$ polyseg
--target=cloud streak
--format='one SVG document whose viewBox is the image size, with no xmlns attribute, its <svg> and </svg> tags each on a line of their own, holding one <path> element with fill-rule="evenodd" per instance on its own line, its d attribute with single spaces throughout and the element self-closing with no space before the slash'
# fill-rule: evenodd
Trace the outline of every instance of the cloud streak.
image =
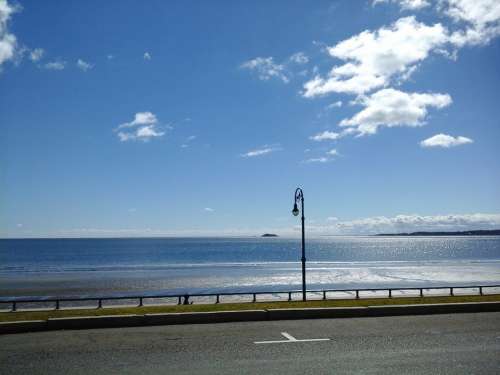
<svg viewBox="0 0 500 375">
<path fill-rule="evenodd" d="M 448 135 L 440 133 L 424 140 L 420 142 L 421 147 L 427 148 L 432 147 L 448 148 L 466 144 L 473 143 L 473 140 L 469 138 L 461 136 L 455 137 Z"/>
<path fill-rule="evenodd" d="M 309 137 L 310 140 L 317 141 L 336 140 L 341 137 L 341 134 L 326 130 L 328 131 L 325 131 Z"/>
<path fill-rule="evenodd" d="M 240 155 L 241 157 L 246 158 L 251 158 L 266 155 L 276 151 L 278 151 L 282 149 L 280 147 L 268 146 L 263 146 L 263 147 L 249 151 Z"/>
<path fill-rule="evenodd" d="M 64 61 L 51 61 L 53 62 L 48 62 L 43 65 L 42 67 L 48 70 L 52 70 L 57 71 L 64 70 L 66 66 L 66 62 Z"/>
<path fill-rule="evenodd" d="M 309 164 L 310 163 L 326 163 L 331 160 L 330 159 L 326 157 L 319 157 L 315 158 L 310 158 L 304 161 L 304 162 Z"/>
<path fill-rule="evenodd" d="M 374 6 L 378 4 L 384 3 L 388 3 L 389 2 L 398 4 L 401 8 L 403 10 L 417 10 L 422 9 L 431 5 L 429 1 L 427 0 L 373 0 L 372 5 Z"/>
</svg>

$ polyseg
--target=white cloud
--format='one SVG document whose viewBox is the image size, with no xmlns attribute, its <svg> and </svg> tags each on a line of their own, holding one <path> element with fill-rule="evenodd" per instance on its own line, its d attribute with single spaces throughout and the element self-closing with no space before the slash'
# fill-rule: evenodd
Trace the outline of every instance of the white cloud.
<svg viewBox="0 0 500 375">
<path fill-rule="evenodd" d="M 468 45 L 476 45 L 487 44 L 494 38 L 500 35 L 500 1 L 496 0 L 437 0 L 437 10 L 442 14 L 451 18 L 460 29 L 456 30 L 449 34 L 449 42 L 459 48 Z M 429 6 L 431 2 L 428 0 L 374 0 L 372 4 L 387 3 L 391 2 L 399 4 L 402 10 L 417 10 Z"/>
<path fill-rule="evenodd" d="M 439 12 L 451 18 L 454 22 L 462 28 L 453 32 L 449 36 L 449 42 L 458 47 L 462 47 L 466 45 L 474 45 L 487 44 L 494 38 L 500 35 L 500 2 L 497 0 L 437 0 L 437 8 Z M 430 0 L 374 0 L 373 5 L 390 2 L 399 4 L 403 10 L 415 10 L 423 8 L 430 5 Z"/>
<path fill-rule="evenodd" d="M 78 59 L 76 64 L 78 68 L 85 72 L 93 68 L 93 65 L 81 59 Z"/>
<path fill-rule="evenodd" d="M 302 162 L 307 163 L 326 163 L 334 160 L 335 157 L 340 155 L 336 149 L 332 149 L 324 153 L 327 156 L 316 157 L 307 159 Z"/>
<path fill-rule="evenodd" d="M 335 102 L 330 104 L 325 108 L 329 109 L 338 108 L 342 107 L 343 104 L 342 101 L 337 101 Z"/>
<path fill-rule="evenodd" d="M 338 139 L 341 135 L 338 133 L 329 131 L 324 131 L 308 138 L 315 141 L 334 140 Z"/>
<path fill-rule="evenodd" d="M 398 4 L 401 8 L 403 10 L 418 10 L 427 7 L 431 5 L 429 1 L 430 0 L 373 0 L 372 4 L 374 6 L 381 3 L 386 3 L 390 2 Z"/>
<path fill-rule="evenodd" d="M 329 161 L 330 161 L 330 159 L 326 157 L 319 157 L 317 158 L 312 158 L 305 160 L 305 163 L 325 163 Z"/>
<path fill-rule="evenodd" d="M 500 35 L 500 1 L 496 0 L 440 0 L 439 3 L 440 8 L 445 14 L 453 19 L 456 23 L 465 25 L 465 29 L 456 31 L 450 35 L 450 42 L 459 47 L 469 44 L 472 45 L 486 44 L 492 39 Z"/>
<path fill-rule="evenodd" d="M 17 40 L 15 35 L 9 33 L 8 27 L 8 23 L 13 13 L 15 13 L 18 9 L 14 6 L 10 5 L 6 0 L 0 0 L 0 72 L 2 66 L 5 62 L 14 58 L 17 46 Z"/>
<path fill-rule="evenodd" d="M 31 50 L 29 55 L 29 59 L 34 62 L 37 62 L 42 59 L 45 53 L 44 49 L 40 48 L 36 48 L 32 50 Z"/>
<path fill-rule="evenodd" d="M 138 140 L 146 142 L 157 137 L 162 137 L 166 133 L 159 127 L 157 116 L 150 112 L 140 112 L 135 114 L 133 121 L 121 124 L 115 128 L 115 130 L 121 142 Z"/>
<path fill-rule="evenodd" d="M 151 60 L 152 58 L 151 54 L 149 52 L 145 52 L 143 56 L 144 60 Z"/>
<path fill-rule="evenodd" d="M 156 115 L 151 112 L 147 111 L 148 112 L 139 112 L 135 114 L 134 119 L 133 121 L 125 123 L 119 125 L 117 129 L 133 127 L 140 125 L 148 125 L 157 124 L 158 122 Z"/>
<path fill-rule="evenodd" d="M 431 5 L 429 1 L 427 0 L 399 0 L 400 7 L 404 10 L 416 10 L 421 9 L 427 7 Z"/>
<path fill-rule="evenodd" d="M 131 132 L 125 132 L 121 131 L 117 133 L 119 138 L 121 142 L 139 140 L 146 142 L 153 138 L 162 136 L 166 133 L 162 131 L 158 131 L 155 127 L 151 126 L 144 126 L 146 127 L 141 127 Z"/>
<path fill-rule="evenodd" d="M 190 143 L 195 139 L 196 139 L 196 136 L 192 135 L 186 138 L 185 143 L 181 144 L 180 148 L 188 148 Z"/>
<path fill-rule="evenodd" d="M 276 78 L 279 79 L 285 83 L 289 83 L 289 79 L 285 73 L 285 67 L 283 64 L 279 64 L 275 63 L 272 57 L 262 58 L 264 57 L 259 57 L 245 62 L 239 67 L 246 69 L 257 72 L 259 79 L 264 80 L 268 80 L 272 78 Z"/>
<path fill-rule="evenodd" d="M 108 60 L 110 60 L 114 59 L 114 55 L 110 54 L 108 54 L 107 57 Z"/>
<path fill-rule="evenodd" d="M 474 141 L 469 138 L 461 136 L 455 137 L 441 133 L 433 136 L 420 142 L 421 147 L 437 147 L 448 148 L 465 144 L 471 143 Z"/>
<path fill-rule="evenodd" d="M 328 49 L 329 54 L 333 57 L 343 60 L 345 64 L 333 67 L 326 78 L 317 76 L 304 84 L 303 96 L 309 98 L 334 92 L 361 94 L 382 86 L 388 85 L 394 76 L 401 78 L 407 76 L 410 69 L 414 70 L 416 65 L 427 57 L 434 50 L 442 48 L 448 41 L 447 31 L 440 23 L 430 26 L 417 22 L 414 16 L 399 19 L 389 27 L 383 27 L 375 31 L 366 31 L 343 41 Z"/>
<path fill-rule="evenodd" d="M 458 231 L 488 229 L 498 229 L 500 225 L 500 214 L 474 213 L 476 214 L 456 214 L 431 216 L 415 215 L 399 215 L 391 217 L 380 216 L 347 221 L 334 217 L 327 219 L 323 224 L 308 225 L 309 220 L 306 221 L 306 229 L 310 236 L 321 234 L 368 235 L 380 233 L 394 233 L 424 231 Z M 240 236 L 257 235 L 268 232 L 283 235 L 295 235 L 300 234 L 300 225 L 291 227 L 242 227 L 224 228 L 205 230 L 184 228 L 176 230 L 157 228 L 68 228 L 55 231 L 28 235 L 32 237 L 143 237 L 191 236 L 196 237 L 219 236 L 223 235 L 230 236 Z M 200 208 L 202 213 L 205 208 Z"/>
<path fill-rule="evenodd" d="M 47 63 L 43 65 L 43 68 L 50 70 L 61 70 L 65 69 L 66 63 L 65 61 L 55 61 L 51 62 L 47 62 Z"/>
<path fill-rule="evenodd" d="M 281 148 L 277 147 L 268 146 L 264 146 L 261 148 L 252 150 L 247 152 L 243 154 L 241 154 L 241 156 L 246 158 L 260 156 L 268 154 L 277 151 L 281 150 Z"/>
<path fill-rule="evenodd" d="M 414 127 L 423 125 L 428 112 L 426 107 L 434 107 L 439 109 L 448 106 L 452 101 L 451 97 L 447 94 L 407 93 L 390 88 L 391 89 L 383 89 L 369 96 L 363 96 L 358 99 L 358 103 L 366 107 L 349 119 L 345 119 L 341 121 L 340 126 L 349 127 L 353 127 L 359 135 L 371 134 L 375 134 L 380 126 L 392 127 L 399 126 L 407 126 Z"/>
<path fill-rule="evenodd" d="M 392 217 L 379 216 L 349 221 L 340 221 L 330 228 L 331 231 L 339 231 L 343 233 L 364 234 L 412 232 L 419 231 L 454 231 L 480 229 L 497 229 L 500 225 L 500 214 L 489 214 L 478 213 L 474 214 L 456 214 L 431 216 L 411 215 L 399 215 Z"/>
<path fill-rule="evenodd" d="M 161 136 L 165 134 L 164 132 L 158 131 L 153 127 L 155 126 L 145 126 L 137 129 L 136 134 L 138 138 L 148 139 L 152 137 L 156 137 Z"/>
<path fill-rule="evenodd" d="M 299 52 L 294 54 L 288 59 L 292 62 L 298 64 L 307 64 L 309 61 L 309 59 L 307 55 L 306 56 L 303 52 Z"/>
<path fill-rule="evenodd" d="M 206 212 L 214 212 L 215 210 L 214 209 L 209 207 L 205 207 L 204 210 Z"/>
</svg>

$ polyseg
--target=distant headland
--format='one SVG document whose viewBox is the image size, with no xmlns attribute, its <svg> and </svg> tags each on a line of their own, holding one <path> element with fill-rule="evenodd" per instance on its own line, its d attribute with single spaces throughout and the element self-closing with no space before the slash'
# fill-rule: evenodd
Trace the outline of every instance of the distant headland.
<svg viewBox="0 0 500 375">
<path fill-rule="evenodd" d="M 500 229 L 496 229 L 492 230 L 477 230 L 463 231 L 437 232 L 431 231 L 425 231 L 406 233 L 385 233 L 377 234 L 377 236 L 470 236 L 493 235 L 500 235 Z"/>
<path fill-rule="evenodd" d="M 276 234 L 268 233 L 266 233 L 261 236 L 262 237 L 280 237 Z"/>
</svg>

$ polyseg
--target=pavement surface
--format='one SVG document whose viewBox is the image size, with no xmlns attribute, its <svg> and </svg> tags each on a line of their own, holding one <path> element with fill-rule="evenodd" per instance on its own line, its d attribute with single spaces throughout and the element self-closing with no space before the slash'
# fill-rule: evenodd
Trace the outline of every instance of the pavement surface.
<svg viewBox="0 0 500 375">
<path fill-rule="evenodd" d="M 142 327 L 43 332 L 5 335 L 0 336 L 0 374 L 257 374 L 463 374 L 500 374 L 500 312 L 461 314 L 364 318 L 300 320 Z"/>
</svg>

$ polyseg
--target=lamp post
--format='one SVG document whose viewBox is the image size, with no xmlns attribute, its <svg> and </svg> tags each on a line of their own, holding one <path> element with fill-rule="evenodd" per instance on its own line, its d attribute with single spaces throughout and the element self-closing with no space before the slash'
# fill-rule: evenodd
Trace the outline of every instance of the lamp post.
<svg viewBox="0 0 500 375">
<path fill-rule="evenodd" d="M 300 209 L 301 214 L 302 234 L 302 255 L 301 259 L 302 265 L 302 300 L 306 302 L 306 269 L 305 246 L 305 232 L 304 223 L 305 219 L 304 214 L 304 196 L 303 192 L 301 188 L 297 188 L 295 192 L 294 199 L 294 206 L 292 212 L 293 216 L 298 216 L 299 212 L 299 209 L 297 205 L 300 199 L 301 207 L 301 211 Z"/>
</svg>

